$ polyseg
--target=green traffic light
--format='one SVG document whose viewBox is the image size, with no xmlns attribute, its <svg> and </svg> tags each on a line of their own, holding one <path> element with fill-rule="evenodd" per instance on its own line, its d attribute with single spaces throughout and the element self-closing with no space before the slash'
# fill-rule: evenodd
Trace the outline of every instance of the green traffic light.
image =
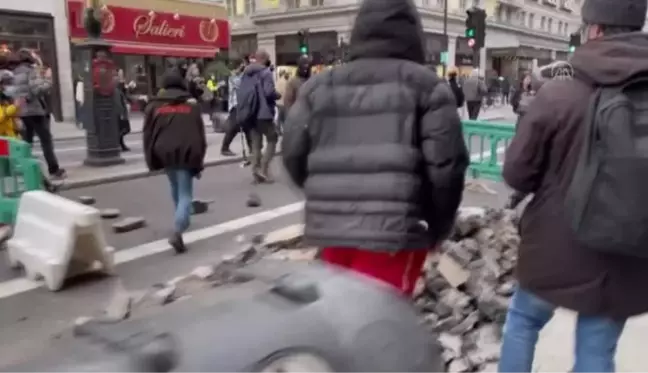
<svg viewBox="0 0 648 373">
<path fill-rule="evenodd" d="M 576 47 L 574 46 L 570 46 L 569 48 L 569 52 L 571 53 L 575 52 Z"/>
<path fill-rule="evenodd" d="M 306 46 L 302 46 L 301 48 L 300 46 L 300 50 L 301 54 L 308 54 L 308 48 Z"/>
<path fill-rule="evenodd" d="M 467 29 L 466 32 L 466 37 L 471 38 L 475 36 L 475 30 L 473 29 Z"/>
</svg>

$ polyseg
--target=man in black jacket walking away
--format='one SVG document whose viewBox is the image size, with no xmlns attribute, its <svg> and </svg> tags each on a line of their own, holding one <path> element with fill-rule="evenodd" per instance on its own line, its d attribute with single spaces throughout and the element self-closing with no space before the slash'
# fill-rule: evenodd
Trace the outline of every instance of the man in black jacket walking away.
<svg viewBox="0 0 648 373">
<path fill-rule="evenodd" d="M 169 72 L 163 79 L 163 91 L 150 102 L 145 111 L 143 135 L 143 144 L 145 159 L 150 171 L 165 170 L 169 180 L 175 209 L 174 224 L 174 232 L 168 242 L 178 254 L 186 251 L 182 236 L 185 231 L 189 227 L 193 194 L 193 178 L 199 178 L 202 171 L 207 147 L 203 120 L 199 105 L 188 90 L 187 83 L 182 76 L 174 72 Z"/>
<path fill-rule="evenodd" d="M 451 88 L 424 66 L 423 32 L 419 14 L 411 0 L 365 0 L 358 13 L 350 42 L 349 63 L 313 76 L 299 89 L 297 100 L 288 113 L 282 148 L 284 165 L 295 184 L 303 189 L 306 197 L 305 216 L 305 238 L 308 244 L 322 248 L 322 260 L 345 267 L 386 282 L 408 295 L 412 293 L 427 253 L 449 234 L 461 199 L 468 159 L 460 122 Z"/>
</svg>

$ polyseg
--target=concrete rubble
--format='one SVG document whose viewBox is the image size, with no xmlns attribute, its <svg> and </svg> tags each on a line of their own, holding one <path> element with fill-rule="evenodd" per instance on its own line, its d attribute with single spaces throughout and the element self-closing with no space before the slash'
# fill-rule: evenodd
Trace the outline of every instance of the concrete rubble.
<svg viewBox="0 0 648 373">
<path fill-rule="evenodd" d="M 517 217 L 514 211 L 487 209 L 462 209 L 450 238 L 441 245 L 439 252 L 429 256 L 415 293 L 415 304 L 423 316 L 423 324 L 439 335 L 439 340 L 444 348 L 444 357 L 448 372 L 480 372 L 495 371 L 499 359 L 501 334 L 510 298 L 515 285 L 512 273 L 516 263 L 519 240 L 517 229 Z"/>
</svg>

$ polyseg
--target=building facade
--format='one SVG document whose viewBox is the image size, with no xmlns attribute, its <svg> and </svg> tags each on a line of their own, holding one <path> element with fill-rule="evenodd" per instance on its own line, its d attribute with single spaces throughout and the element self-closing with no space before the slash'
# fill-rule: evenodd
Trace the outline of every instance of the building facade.
<svg viewBox="0 0 648 373">
<path fill-rule="evenodd" d="M 112 52 L 115 63 L 123 72 L 125 79 L 136 83 L 133 94 L 148 96 L 155 94 L 161 86 L 161 79 L 171 58 L 185 58 L 203 65 L 208 61 L 213 60 L 221 49 L 228 49 L 230 44 L 230 29 L 227 19 L 227 9 L 221 4 L 213 1 L 183 0 L 104 0 L 103 15 L 103 36 L 112 46 Z M 74 46 L 88 35 L 83 26 L 83 12 L 85 0 L 66 0 L 68 24 L 71 38 L 73 69 L 75 76 L 80 75 L 79 53 Z"/>
<path fill-rule="evenodd" d="M 36 1 L 14 0 L 2 0 L 0 7 L 0 45 L 14 51 L 23 48 L 27 48 L 37 51 L 46 65 L 52 69 L 54 87 L 52 91 L 51 100 L 52 109 L 55 120 L 60 121 L 65 119 L 72 120 L 74 116 L 74 106 L 72 73 L 70 60 L 69 39 L 64 1 Z"/>
<path fill-rule="evenodd" d="M 566 59 L 569 33 L 576 31 L 580 25 L 579 13 L 582 0 L 414 0 L 421 14 L 425 33 L 425 44 L 428 64 L 439 66 L 441 62 L 441 53 L 447 50 L 447 66 L 465 67 L 466 72 L 471 68 L 475 59 L 464 35 L 466 10 L 475 4 L 487 10 L 488 16 L 486 46 L 478 57 L 478 64 L 482 71 L 493 72 L 502 75 L 516 75 L 525 70 L 553 59 Z M 337 33 L 337 42 L 347 42 L 361 0 L 226 0 L 232 26 L 233 49 L 236 49 L 236 40 L 248 40 L 245 44 L 248 54 L 255 47 L 266 49 L 277 61 L 286 59 L 283 55 L 297 52 L 294 43 L 287 42 L 300 28 L 309 28 L 312 39 L 319 34 Z M 327 41 L 311 47 L 311 52 L 326 55 L 333 46 L 328 35 Z M 446 1 L 448 8 L 447 38 L 443 33 L 443 9 Z M 251 39 L 256 39 L 256 44 L 252 43 Z"/>
</svg>

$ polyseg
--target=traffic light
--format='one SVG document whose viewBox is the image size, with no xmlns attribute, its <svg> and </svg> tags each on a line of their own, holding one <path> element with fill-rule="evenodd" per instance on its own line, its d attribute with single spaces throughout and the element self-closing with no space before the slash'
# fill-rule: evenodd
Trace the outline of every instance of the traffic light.
<svg viewBox="0 0 648 373">
<path fill-rule="evenodd" d="M 571 53 L 575 52 L 576 48 L 580 46 L 581 44 L 580 34 L 578 33 L 572 33 L 570 34 L 569 43 L 569 52 Z"/>
<path fill-rule="evenodd" d="M 299 49 L 301 55 L 309 55 L 308 34 L 309 33 L 308 29 L 302 29 L 298 31 Z"/>
<path fill-rule="evenodd" d="M 484 47 L 485 43 L 486 19 L 486 14 L 485 10 L 475 7 L 466 10 L 467 16 L 465 24 L 466 26 L 465 37 L 469 39 L 469 45 L 475 48 L 480 48 Z"/>
</svg>

